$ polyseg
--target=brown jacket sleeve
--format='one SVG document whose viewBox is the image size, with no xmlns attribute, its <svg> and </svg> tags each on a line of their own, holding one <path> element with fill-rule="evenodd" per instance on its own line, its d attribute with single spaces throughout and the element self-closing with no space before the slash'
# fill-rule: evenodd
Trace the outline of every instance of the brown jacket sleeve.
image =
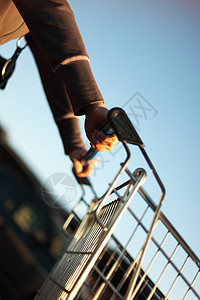
<svg viewBox="0 0 200 300">
<path fill-rule="evenodd" d="M 13 0 L 13 1 L 38 45 L 52 68 L 62 79 L 70 99 L 75 115 L 79 115 L 84 114 L 84 108 L 92 103 L 99 101 L 103 101 L 103 99 L 92 73 L 87 53 L 75 20 L 74 15 L 67 1 L 59 0 L 36 0 L 32 1 L 22 0 Z"/>
<path fill-rule="evenodd" d="M 70 100 L 67 92 L 65 86 L 62 81 L 52 69 L 45 57 L 36 43 L 30 33 L 26 37 L 29 46 L 34 56 L 40 75 L 45 93 L 48 101 L 56 123 L 58 127 L 61 138 L 64 146 L 65 152 L 67 154 L 78 148 L 84 149 L 84 144 L 82 140 L 80 130 L 78 117 L 75 117 L 72 108 Z"/>
<path fill-rule="evenodd" d="M 0 3 L 0 45 L 1 45 L 13 39 L 15 39 L 28 33 L 28 29 L 24 21 L 17 10 L 12 0 L 1 0 Z"/>
</svg>

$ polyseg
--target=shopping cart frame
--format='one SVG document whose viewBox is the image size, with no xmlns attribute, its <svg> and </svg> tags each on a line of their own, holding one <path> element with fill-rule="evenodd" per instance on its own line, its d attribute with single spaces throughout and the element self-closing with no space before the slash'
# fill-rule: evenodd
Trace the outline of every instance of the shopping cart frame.
<svg viewBox="0 0 200 300">
<path fill-rule="evenodd" d="M 97 299 L 107 283 L 111 289 L 115 290 L 116 296 L 118 292 L 109 281 L 109 278 L 114 272 L 113 266 L 109 273 L 111 275 L 104 276 L 95 266 L 96 262 L 107 243 L 109 239 L 112 235 L 118 223 L 126 210 L 130 210 L 129 205 L 136 192 L 138 192 L 154 212 L 153 218 L 149 229 L 144 227 L 139 219 L 137 220 L 146 232 L 146 238 L 142 247 L 132 265 L 128 276 L 131 277 L 127 291 L 123 299 L 129 300 L 134 298 L 142 285 L 147 274 L 148 270 L 144 272 L 141 278 L 141 267 L 149 242 L 153 241 L 166 258 L 173 266 L 189 287 L 188 294 L 191 289 L 195 295 L 200 299 L 199 295 L 187 280 L 173 263 L 170 257 L 162 250 L 162 246 L 158 244 L 152 236 L 153 230 L 160 219 L 176 239 L 196 264 L 199 269 L 200 265 L 199 260 L 164 215 L 162 214 L 161 209 L 165 193 L 165 189 L 155 169 L 144 148 L 144 145 L 126 115 L 125 112 L 118 108 L 116 108 L 110 111 L 109 120 L 119 139 L 122 143 L 127 154 L 125 161 L 121 164 L 121 168 L 110 185 L 106 193 L 99 199 L 94 199 L 88 209 L 88 213 L 79 226 L 77 230 L 71 239 L 65 252 L 69 255 L 80 255 L 85 253 L 76 250 L 77 241 L 80 241 L 85 235 L 86 227 L 89 218 L 98 224 L 102 229 L 102 236 L 96 247 L 92 253 L 90 258 L 84 266 L 84 268 L 77 277 L 70 291 L 52 279 L 60 263 L 56 265 L 50 274 L 48 279 L 55 283 L 64 294 L 58 298 L 51 299 L 74 299 L 83 285 L 91 270 L 93 268 L 98 272 L 104 282 L 99 288 L 93 299 Z M 130 143 L 138 146 L 151 170 L 161 190 L 161 195 L 157 205 L 141 186 L 144 182 L 146 177 L 146 171 L 140 168 L 135 170 L 133 174 L 128 170 L 127 165 L 130 159 L 130 152 L 127 144 Z M 111 221 L 108 225 L 102 222 L 101 213 L 108 198 L 113 193 L 115 193 L 122 205 L 116 209 L 113 216 L 111 216 Z M 115 187 L 123 171 L 131 178 L 123 184 L 123 187 L 128 186 L 123 196 L 120 195 L 119 191 L 121 187 Z M 75 214 L 76 213 L 72 213 L 66 222 L 63 228 L 65 232 Z M 151 299 L 158 286 L 157 281 L 147 299 Z M 41 297 L 44 286 L 35 299 L 46 299 Z M 196 277 L 200 274 L 198 270 Z M 134 270 L 131 275 L 131 270 Z"/>
</svg>

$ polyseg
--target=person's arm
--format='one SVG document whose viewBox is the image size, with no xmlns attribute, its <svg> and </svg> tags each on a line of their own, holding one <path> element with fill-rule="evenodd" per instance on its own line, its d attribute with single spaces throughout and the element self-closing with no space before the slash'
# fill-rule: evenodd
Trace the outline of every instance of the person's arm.
<svg viewBox="0 0 200 300">
<path fill-rule="evenodd" d="M 13 0 L 17 8 L 22 16 L 34 39 L 38 45 L 54 71 L 62 79 L 69 97 L 75 115 L 86 115 L 86 133 L 94 148 L 98 140 L 99 146 L 104 142 L 108 148 L 112 143 L 112 137 L 107 144 L 105 136 L 101 142 L 97 134 L 99 126 L 107 120 L 107 109 L 104 105 L 104 100 L 93 76 L 90 66 L 88 55 L 84 44 L 75 20 L 74 15 L 67 1 L 59 0 L 36 0 L 32 1 L 22 0 Z M 116 144 L 116 137 L 113 137 L 113 144 Z M 97 131 L 95 134 L 95 128 Z"/>
<path fill-rule="evenodd" d="M 57 125 L 63 144 L 65 152 L 67 155 L 74 150 L 78 148 L 80 149 L 84 147 L 84 144 L 82 140 L 80 130 L 78 117 L 75 117 L 73 111 L 69 97 L 67 92 L 65 86 L 60 78 L 52 69 L 49 63 L 30 33 L 26 37 L 26 39 L 36 62 L 44 90 L 47 99 L 53 115 L 55 122 Z"/>
<path fill-rule="evenodd" d="M 104 101 L 91 71 L 89 59 L 85 46 L 75 20 L 74 15 L 67 1 L 59 0 L 36 0 L 32 1 L 22 0 L 13 0 L 14 3 L 22 16 L 34 39 L 40 48 L 52 68 L 62 79 L 66 87 L 75 115 L 80 115 L 84 114 L 84 109 L 90 104 L 95 102 Z"/>
<path fill-rule="evenodd" d="M 89 176 L 97 161 L 93 160 L 84 167 L 85 162 L 83 162 L 83 158 L 87 150 L 82 139 L 81 134 L 78 117 L 75 117 L 72 108 L 65 86 L 61 80 L 57 75 L 52 69 L 45 57 L 36 43 L 30 33 L 26 37 L 29 46 L 35 59 L 46 96 L 63 143 L 65 154 L 69 156 L 72 161 L 75 174 L 80 177 L 84 177 Z"/>
</svg>

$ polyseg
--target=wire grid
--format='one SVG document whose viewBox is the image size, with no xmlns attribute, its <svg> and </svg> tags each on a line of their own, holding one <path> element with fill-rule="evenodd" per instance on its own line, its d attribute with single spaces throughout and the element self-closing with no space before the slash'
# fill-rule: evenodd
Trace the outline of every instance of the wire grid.
<svg viewBox="0 0 200 300">
<path fill-rule="evenodd" d="M 129 192 L 126 193 L 126 200 L 120 196 L 117 200 L 110 201 L 102 207 L 103 201 L 91 202 L 88 212 L 81 222 L 66 249 L 46 280 L 35 299 L 63 300 L 68 299 L 74 299 L 84 281 L 104 248 L 120 218 L 126 209 L 132 198 L 146 178 L 146 171 L 139 169 L 137 180 L 131 182 L 129 185 Z M 115 182 L 125 167 L 123 164 L 120 170 L 114 180 Z M 113 183 L 111 188 L 108 189 L 108 194 L 104 195 L 104 200 L 108 199 L 105 195 L 109 195 L 113 188 Z"/>
<path fill-rule="evenodd" d="M 62 300 L 66 299 L 73 287 L 80 274 L 84 268 L 93 252 L 98 245 L 98 242 L 101 236 L 104 232 L 103 227 L 99 223 L 94 220 L 94 216 L 91 214 L 87 214 L 77 231 L 71 242 L 71 246 L 69 245 L 67 249 L 55 266 L 50 274 L 49 279 L 43 287 L 41 291 L 36 299 L 41 299 Z M 120 203 L 120 200 L 116 200 L 111 203 L 103 207 L 101 211 L 99 216 L 104 226 L 108 226 L 111 221 L 114 214 Z"/>
<path fill-rule="evenodd" d="M 79 300 L 86 299 L 111 300 L 126 299 L 126 294 L 129 289 L 129 284 L 136 267 L 156 209 L 156 205 L 142 187 L 132 200 L 130 204 L 125 211 L 124 215 L 107 244 L 91 271 L 87 277 L 78 294 L 74 299 Z M 177 300 L 187 299 L 191 300 L 196 299 L 200 299 L 200 283 L 199 268 L 200 264 L 199 260 L 184 241 L 164 215 L 161 212 L 143 260 L 139 277 L 133 292 L 131 299 L 147 300 L 151 299 L 155 300 L 164 299 Z M 83 204 L 87 206 L 85 201 L 81 200 L 69 217 L 68 226 L 74 218 L 81 222 L 77 232 L 73 236 L 71 241 L 72 247 L 68 247 L 52 271 L 46 283 L 36 299 L 61 300 L 65 300 L 73 289 L 73 284 L 86 266 L 94 249 L 98 247 L 102 236 L 105 233 L 99 223 L 95 223 L 92 215 L 88 214 L 82 222 L 80 219 L 78 210 Z M 133 186 L 133 181 L 119 191 L 115 187 L 115 193 L 108 198 L 109 204 L 102 209 L 101 220 L 104 225 L 108 225 L 117 210 L 129 195 Z M 117 194 L 119 200 L 115 200 Z M 114 200 L 110 199 L 114 196 Z"/>
<path fill-rule="evenodd" d="M 200 261 L 195 255 L 165 216 L 161 213 L 144 258 L 141 271 L 131 299 L 147 300 L 151 299 L 155 300 L 160 299 L 179 300 L 186 299 L 191 300 L 200 299 Z M 155 204 L 145 190 L 140 187 L 140 196 L 134 198 L 132 205 L 128 208 L 123 218 L 126 223 L 121 222 L 117 227 L 122 229 L 116 233 L 123 237 L 119 240 L 113 235 L 90 273 L 76 298 L 77 300 L 86 299 L 113 300 L 124 299 L 129 285 L 130 279 L 136 267 L 143 243 L 148 231 L 149 225 L 152 219 L 152 216 L 155 210 Z M 78 205 L 72 213 L 74 217 L 78 219 Z"/>
</svg>

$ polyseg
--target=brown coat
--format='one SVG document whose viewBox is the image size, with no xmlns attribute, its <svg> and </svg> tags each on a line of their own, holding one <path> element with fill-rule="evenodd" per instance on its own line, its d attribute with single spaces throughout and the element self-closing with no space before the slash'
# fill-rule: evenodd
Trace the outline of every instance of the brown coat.
<svg viewBox="0 0 200 300">
<path fill-rule="evenodd" d="M 28 29 L 24 21 L 16 8 L 14 4 L 11 0 L 1 0 L 0 11 L 0 45 L 1 45 L 11 40 L 27 34 L 29 30 Z"/>
<path fill-rule="evenodd" d="M 67 1 L 59 0 L 12 0 L 1 0 L 0 15 L 0 44 L 4 43 L 12 39 L 28 33 L 27 38 L 30 47 L 36 60 L 45 92 L 64 144 L 66 154 L 68 154 L 74 149 L 84 147 L 81 137 L 77 119 L 74 115 L 80 115 L 84 114 L 84 108 L 94 102 L 103 101 L 102 96 L 97 86 L 90 67 L 89 59 L 72 11 Z"/>
</svg>

